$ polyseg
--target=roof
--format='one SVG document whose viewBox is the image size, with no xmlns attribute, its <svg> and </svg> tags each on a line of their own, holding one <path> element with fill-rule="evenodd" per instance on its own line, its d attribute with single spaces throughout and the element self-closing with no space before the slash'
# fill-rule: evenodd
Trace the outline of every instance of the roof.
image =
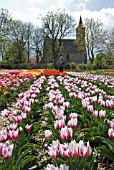
<svg viewBox="0 0 114 170">
<path fill-rule="evenodd" d="M 82 24 L 82 19 L 80 15 L 79 25 Z"/>
</svg>

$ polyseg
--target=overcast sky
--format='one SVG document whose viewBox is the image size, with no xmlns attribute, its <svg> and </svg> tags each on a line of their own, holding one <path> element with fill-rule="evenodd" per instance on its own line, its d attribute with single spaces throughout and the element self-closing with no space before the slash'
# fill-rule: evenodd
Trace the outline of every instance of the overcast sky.
<svg viewBox="0 0 114 170">
<path fill-rule="evenodd" d="M 80 15 L 82 16 L 83 23 L 86 18 L 94 18 L 94 20 L 99 19 L 101 20 L 105 27 L 110 29 L 110 28 L 114 27 L 114 0 L 0 0 L 0 9 L 3 8 L 8 10 L 11 15 L 13 19 L 19 19 L 25 22 L 31 21 L 34 25 L 41 25 L 41 23 L 38 17 L 40 18 L 40 14 L 43 16 L 45 16 L 48 11 L 52 11 L 54 12 L 58 10 L 56 9 L 65 9 L 66 12 L 71 15 L 76 19 L 76 23 L 78 24 Z"/>
</svg>

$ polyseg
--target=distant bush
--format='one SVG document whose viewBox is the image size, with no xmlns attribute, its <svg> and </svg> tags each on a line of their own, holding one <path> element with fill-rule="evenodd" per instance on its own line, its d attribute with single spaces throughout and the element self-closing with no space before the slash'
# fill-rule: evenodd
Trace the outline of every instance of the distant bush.
<svg viewBox="0 0 114 170">
<path fill-rule="evenodd" d="M 53 63 L 49 63 L 47 64 L 49 69 L 54 69 L 54 64 Z"/>
<path fill-rule="evenodd" d="M 68 63 L 66 64 L 65 65 L 65 69 L 70 69 L 70 64 Z"/>
<path fill-rule="evenodd" d="M 12 69 L 12 64 L 6 61 L 0 61 L 0 69 Z"/>
<path fill-rule="evenodd" d="M 74 62 L 70 63 L 70 68 L 75 69 L 76 69 L 76 65 L 78 65 Z"/>
<path fill-rule="evenodd" d="M 107 54 L 100 52 L 102 53 L 99 53 L 97 54 L 95 59 L 93 63 L 93 65 L 95 69 L 108 69 L 112 68 L 113 70 L 114 62 L 114 55 L 109 53 L 109 55 L 107 52 Z"/>
<path fill-rule="evenodd" d="M 17 65 L 18 69 L 29 69 L 27 70 L 34 69 L 38 69 L 38 66 L 36 64 L 28 63 L 21 63 L 23 64 L 19 64 L 18 67 Z"/>
<path fill-rule="evenodd" d="M 81 69 L 82 70 L 86 70 L 87 68 L 87 64 L 81 63 L 79 64 L 77 64 L 77 68 Z"/>
<path fill-rule="evenodd" d="M 96 69 L 94 65 L 90 63 L 85 64 L 83 63 L 79 64 L 77 64 L 77 68 L 81 69 L 82 70 L 92 70 Z"/>
</svg>

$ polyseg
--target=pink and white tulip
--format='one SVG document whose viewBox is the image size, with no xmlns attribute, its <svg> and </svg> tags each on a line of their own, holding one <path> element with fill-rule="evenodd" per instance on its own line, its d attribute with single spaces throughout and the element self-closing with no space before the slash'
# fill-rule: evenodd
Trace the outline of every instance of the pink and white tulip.
<svg viewBox="0 0 114 170">
<path fill-rule="evenodd" d="M 56 130 L 60 130 L 61 128 L 65 127 L 65 123 L 64 119 L 62 119 L 54 121 L 54 127 Z"/>
<path fill-rule="evenodd" d="M 8 134 L 7 130 L 2 129 L 0 132 L 0 142 L 6 142 L 8 138 Z"/>
<path fill-rule="evenodd" d="M 84 157 L 88 157 L 89 156 L 91 152 L 91 148 L 90 147 L 89 142 L 87 142 L 87 146 L 85 146 L 83 141 L 81 141 L 83 140 L 79 141 L 79 156 Z"/>
<path fill-rule="evenodd" d="M 97 118 L 98 116 L 98 111 L 97 110 L 93 111 L 93 115 L 92 113 L 93 117 Z"/>
<path fill-rule="evenodd" d="M 68 144 L 66 143 L 64 144 L 60 144 L 60 153 L 63 157 L 68 158 L 71 156 L 71 152 Z"/>
<path fill-rule="evenodd" d="M 1 153 L 2 157 L 7 159 L 11 157 L 12 156 L 12 152 L 14 147 L 14 145 L 9 143 L 9 141 L 7 141 L 2 145 L 0 151 L 1 149 Z"/>
<path fill-rule="evenodd" d="M 108 134 L 110 138 L 114 139 L 114 129 L 112 128 L 111 127 L 108 131 Z"/>
<path fill-rule="evenodd" d="M 16 141 L 18 138 L 19 134 L 19 130 L 18 129 L 16 130 L 9 130 L 8 134 L 9 138 L 13 141 Z"/>
<path fill-rule="evenodd" d="M 60 130 L 60 135 L 61 139 L 65 140 L 69 139 L 73 137 L 73 132 L 72 128 L 69 128 L 66 126 Z"/>
<path fill-rule="evenodd" d="M 13 118 L 15 123 L 20 124 L 20 123 L 22 120 L 22 116 L 18 115 L 17 116 L 13 116 Z"/>
<path fill-rule="evenodd" d="M 100 110 L 99 113 L 99 117 L 102 119 L 104 119 L 106 115 L 106 110 Z"/>
<path fill-rule="evenodd" d="M 28 125 L 28 123 L 25 127 L 26 131 L 29 132 L 31 131 L 32 127 L 32 125 Z"/>
<path fill-rule="evenodd" d="M 72 143 L 69 144 L 70 152 L 71 150 L 71 155 L 74 157 L 78 157 L 79 156 L 79 152 L 77 151 L 79 151 L 78 146 L 79 148 L 79 144 L 75 142 L 77 141 L 74 140 L 70 142 Z"/>
<path fill-rule="evenodd" d="M 45 135 L 46 138 L 50 138 L 52 135 L 52 131 L 50 130 L 46 130 L 44 131 Z"/>
<path fill-rule="evenodd" d="M 70 118 L 72 119 L 68 121 L 68 127 L 75 128 L 77 127 L 78 123 L 78 122 L 77 118 Z"/>
</svg>

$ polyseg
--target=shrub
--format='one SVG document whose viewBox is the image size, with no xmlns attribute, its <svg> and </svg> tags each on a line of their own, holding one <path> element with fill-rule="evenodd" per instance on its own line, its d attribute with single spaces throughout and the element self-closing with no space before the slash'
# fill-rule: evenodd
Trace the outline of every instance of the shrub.
<svg viewBox="0 0 114 170">
<path fill-rule="evenodd" d="M 30 69 L 28 70 L 33 69 L 38 69 L 38 66 L 36 64 L 28 63 L 21 63 L 23 64 L 19 64 L 18 67 L 20 69 Z"/>
<path fill-rule="evenodd" d="M 83 63 L 80 64 L 79 65 L 78 63 L 77 68 L 80 68 L 82 70 L 87 70 L 88 65 Z"/>
<path fill-rule="evenodd" d="M 7 61 L 3 61 L 3 59 L 0 63 L 0 69 L 11 69 L 12 68 L 12 64 Z"/>
<path fill-rule="evenodd" d="M 76 64 L 77 63 L 73 62 L 71 63 L 70 64 L 70 68 L 75 69 L 76 69 Z"/>
<path fill-rule="evenodd" d="M 65 66 L 65 69 L 70 69 L 70 64 L 68 62 Z"/>
<path fill-rule="evenodd" d="M 50 69 L 54 69 L 54 64 L 52 63 L 48 63 L 48 68 Z"/>
</svg>

